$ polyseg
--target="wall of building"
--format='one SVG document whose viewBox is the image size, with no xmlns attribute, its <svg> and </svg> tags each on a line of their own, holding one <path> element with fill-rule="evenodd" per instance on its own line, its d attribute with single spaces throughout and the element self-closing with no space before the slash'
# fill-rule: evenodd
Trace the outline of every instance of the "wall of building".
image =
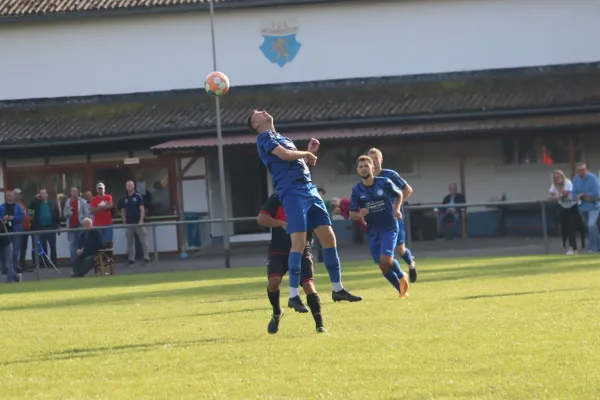
<svg viewBox="0 0 600 400">
<path fill-rule="evenodd" d="M 461 0 L 453 1 L 429 0 L 392 2 L 372 1 L 341 4 L 264 8 L 254 10 L 218 11 L 216 17 L 217 64 L 230 78 L 233 86 L 337 79 L 344 78 L 391 76 L 600 61 L 600 49 L 596 41 L 600 34 L 600 2 L 587 0 Z M 11 77 L 0 84 L 0 100 L 140 92 L 203 87 L 204 76 L 213 69 L 208 13 L 183 14 L 10 25 L 0 27 L 0 76 Z"/>
</svg>

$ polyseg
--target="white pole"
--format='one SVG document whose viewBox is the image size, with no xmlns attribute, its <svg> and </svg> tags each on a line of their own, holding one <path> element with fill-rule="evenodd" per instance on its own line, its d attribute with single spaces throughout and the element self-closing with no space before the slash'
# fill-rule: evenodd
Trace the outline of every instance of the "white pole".
<svg viewBox="0 0 600 400">
<path fill-rule="evenodd" d="M 223 243 L 225 255 L 225 267 L 230 269 L 230 248 L 228 226 L 228 216 L 226 192 L 224 164 L 223 143 L 220 112 L 220 100 L 218 96 L 215 96 L 216 120 L 216 124 L 218 144 L 218 153 L 219 175 L 223 224 Z M 214 13 L 213 0 L 209 0 L 210 14 L 211 35 L 213 59 L 213 70 L 217 72 L 217 66 L 216 49 L 214 27 Z"/>
</svg>

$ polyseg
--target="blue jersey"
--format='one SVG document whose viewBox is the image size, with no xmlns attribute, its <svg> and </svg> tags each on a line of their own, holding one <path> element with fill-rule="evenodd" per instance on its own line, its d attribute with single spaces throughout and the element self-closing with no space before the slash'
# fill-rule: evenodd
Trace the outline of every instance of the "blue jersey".
<svg viewBox="0 0 600 400">
<path fill-rule="evenodd" d="M 369 186 L 365 186 L 362 181 L 357 184 L 353 187 L 351 198 L 350 211 L 358 211 L 362 208 L 367 208 L 369 212 L 365 218 L 368 228 L 368 235 L 382 232 L 386 232 L 398 229 L 398 222 L 394 214 L 394 204 L 396 200 L 401 194 L 400 190 L 390 179 L 381 177 L 375 177 L 373 185 Z"/>
<path fill-rule="evenodd" d="M 378 177 L 381 177 L 390 179 L 400 190 L 404 190 L 405 186 L 406 188 L 407 183 L 396 171 L 388 169 L 382 169 Z"/>
<path fill-rule="evenodd" d="M 282 136 L 278 132 L 266 131 L 257 136 L 256 142 L 260 159 L 268 169 L 272 176 L 273 186 L 282 198 L 287 194 L 292 193 L 308 193 L 313 187 L 311 175 L 309 168 L 304 159 L 289 161 L 284 160 L 271 153 L 277 146 L 296 151 L 297 149 L 292 140 Z"/>
</svg>

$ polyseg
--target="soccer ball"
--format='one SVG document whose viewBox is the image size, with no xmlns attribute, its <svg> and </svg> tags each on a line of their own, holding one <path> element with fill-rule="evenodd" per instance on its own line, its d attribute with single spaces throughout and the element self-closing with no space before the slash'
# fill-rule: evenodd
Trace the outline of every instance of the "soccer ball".
<svg viewBox="0 0 600 400">
<path fill-rule="evenodd" d="M 212 96 L 223 96 L 228 92 L 230 85 L 228 77 L 222 72 L 215 71 L 208 75 L 205 81 L 205 89 L 208 94 Z"/>
</svg>

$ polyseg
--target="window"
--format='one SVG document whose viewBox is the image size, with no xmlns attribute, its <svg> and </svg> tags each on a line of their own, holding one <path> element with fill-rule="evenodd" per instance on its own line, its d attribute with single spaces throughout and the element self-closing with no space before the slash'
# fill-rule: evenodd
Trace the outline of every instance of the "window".
<svg viewBox="0 0 600 400">
<path fill-rule="evenodd" d="M 366 155 L 370 147 L 377 147 L 382 151 L 384 160 L 383 168 L 394 170 L 400 174 L 410 174 L 415 172 L 415 167 L 414 148 L 406 146 L 393 145 L 377 146 L 374 145 L 369 147 L 357 146 L 352 146 L 340 148 L 332 152 L 335 159 L 337 172 L 340 176 L 356 174 L 356 160 L 361 155 Z"/>
<path fill-rule="evenodd" d="M 125 185 L 128 180 L 132 180 L 136 185 L 136 191 L 142 195 L 148 216 L 156 216 L 173 215 L 173 210 L 169 188 L 168 168 L 161 166 L 141 166 L 137 165 L 133 166 L 119 166 L 95 169 L 93 173 L 94 185 L 100 182 L 104 183 L 106 187 L 106 192 L 112 195 L 115 206 L 126 194 Z M 115 207 L 115 214 L 120 213 Z"/>
<path fill-rule="evenodd" d="M 22 190 L 22 200 L 26 205 L 34 199 L 41 189 L 46 189 L 49 194 L 49 198 L 57 202 L 60 206 L 61 213 L 65 203 L 69 196 L 70 188 L 75 187 L 79 188 L 83 187 L 83 181 L 84 173 L 80 171 L 58 172 L 45 172 L 25 170 L 20 170 L 12 171 L 8 169 L 8 182 L 11 188 L 18 188 Z"/>
<path fill-rule="evenodd" d="M 569 135 L 565 134 L 563 135 L 546 135 L 542 137 L 529 137 L 504 139 L 502 142 L 502 149 L 503 163 L 506 165 L 521 164 L 542 164 L 546 165 L 567 164 L 571 162 L 570 157 L 570 152 Z M 582 156 L 582 147 L 577 135 L 573 135 L 575 161 L 580 160 Z"/>
</svg>

